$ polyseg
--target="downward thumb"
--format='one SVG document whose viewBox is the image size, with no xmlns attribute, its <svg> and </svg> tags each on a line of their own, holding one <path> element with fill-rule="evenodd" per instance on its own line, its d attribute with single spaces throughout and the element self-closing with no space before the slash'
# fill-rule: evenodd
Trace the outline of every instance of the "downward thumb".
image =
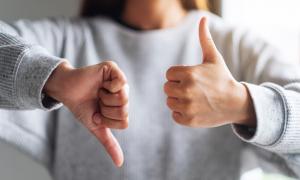
<svg viewBox="0 0 300 180">
<path fill-rule="evenodd" d="M 199 35 L 200 43 L 202 48 L 203 54 L 203 63 L 205 63 L 214 62 L 218 60 L 218 55 L 219 53 L 212 38 L 211 33 L 210 33 L 206 17 L 203 17 L 200 22 L 199 29 Z"/>
</svg>

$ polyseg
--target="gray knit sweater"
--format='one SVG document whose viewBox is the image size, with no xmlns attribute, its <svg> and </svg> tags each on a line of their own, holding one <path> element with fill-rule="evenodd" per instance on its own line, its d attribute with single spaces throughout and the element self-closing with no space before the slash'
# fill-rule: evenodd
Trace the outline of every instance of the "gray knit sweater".
<svg viewBox="0 0 300 180">
<path fill-rule="evenodd" d="M 90 19 L 49 19 L 35 22 L 22 20 L 11 24 L 0 22 L 0 109 L 0 138 L 14 145 L 48 168 L 55 180 L 80 180 L 84 179 L 95 180 L 209 180 L 237 180 L 245 170 L 258 166 L 269 172 L 279 172 L 294 176 L 300 176 L 300 66 L 286 64 L 284 58 L 270 46 L 252 34 L 230 27 L 220 19 L 208 13 L 195 11 L 190 13 L 181 24 L 174 28 L 141 32 L 131 30 L 113 21 L 101 17 Z M 191 129 L 175 124 L 166 105 L 163 90 L 166 70 L 171 66 L 177 64 L 195 65 L 202 57 L 198 40 L 198 20 L 203 15 L 208 16 L 213 37 L 229 68 L 235 78 L 246 83 L 253 99 L 257 120 L 257 128 L 252 130 L 245 127 L 227 126 L 210 129 Z M 126 74 L 131 88 L 130 101 L 130 126 L 127 130 L 114 132 L 123 147 L 125 155 L 125 165 L 119 169 L 114 166 L 101 145 L 73 116 L 67 109 L 42 93 L 43 86 L 52 72 L 61 62 L 61 58 L 67 58 L 74 66 L 79 67 L 98 63 L 102 60 L 110 59 L 116 61 Z"/>
</svg>

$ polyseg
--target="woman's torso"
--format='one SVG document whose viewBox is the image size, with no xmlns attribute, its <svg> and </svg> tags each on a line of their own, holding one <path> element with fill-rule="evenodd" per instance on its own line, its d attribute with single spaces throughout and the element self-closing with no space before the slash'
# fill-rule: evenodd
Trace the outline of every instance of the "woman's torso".
<svg viewBox="0 0 300 180">
<path fill-rule="evenodd" d="M 243 144 L 233 133 L 230 126 L 221 127 L 212 129 L 193 129 L 180 126 L 173 122 L 170 111 L 166 105 L 166 97 L 163 91 L 166 70 L 173 65 L 179 64 L 192 65 L 201 64 L 202 56 L 198 38 L 198 18 L 202 13 L 193 12 L 177 27 L 165 30 L 142 32 L 133 31 L 106 19 L 82 20 L 73 24 L 73 28 L 67 29 L 66 35 L 70 31 L 78 31 L 77 33 L 71 32 L 72 36 L 66 38 L 63 56 L 68 59 L 77 67 L 98 63 L 104 60 L 115 60 L 127 76 L 130 87 L 130 127 L 124 131 L 114 131 L 124 151 L 125 157 L 125 165 L 119 169 L 115 168 L 102 146 L 96 140 L 73 116 L 65 107 L 57 111 L 57 120 L 53 171 L 55 179 L 63 180 L 90 179 L 116 180 L 120 179 L 137 180 L 167 180 L 182 179 L 186 180 L 213 179 L 239 179 L 240 155 Z"/>
</svg>

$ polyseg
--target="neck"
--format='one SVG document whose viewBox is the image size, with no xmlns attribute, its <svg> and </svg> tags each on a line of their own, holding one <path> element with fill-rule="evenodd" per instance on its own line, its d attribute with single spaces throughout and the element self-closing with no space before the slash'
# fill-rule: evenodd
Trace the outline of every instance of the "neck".
<svg viewBox="0 0 300 180">
<path fill-rule="evenodd" d="M 183 7 L 179 0 L 127 0 L 124 9 L 121 19 L 128 24 L 134 27 L 145 30 L 157 29 L 161 29 L 176 26 L 185 16 L 187 12 Z"/>
</svg>

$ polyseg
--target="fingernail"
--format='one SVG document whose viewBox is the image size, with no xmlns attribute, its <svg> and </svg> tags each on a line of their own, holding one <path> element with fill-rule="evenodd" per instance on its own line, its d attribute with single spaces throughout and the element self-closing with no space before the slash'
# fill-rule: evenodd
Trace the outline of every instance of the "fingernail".
<svg viewBox="0 0 300 180">
<path fill-rule="evenodd" d="M 99 113 L 98 113 L 94 115 L 93 120 L 95 124 L 100 125 L 101 123 L 101 117 Z"/>
</svg>

